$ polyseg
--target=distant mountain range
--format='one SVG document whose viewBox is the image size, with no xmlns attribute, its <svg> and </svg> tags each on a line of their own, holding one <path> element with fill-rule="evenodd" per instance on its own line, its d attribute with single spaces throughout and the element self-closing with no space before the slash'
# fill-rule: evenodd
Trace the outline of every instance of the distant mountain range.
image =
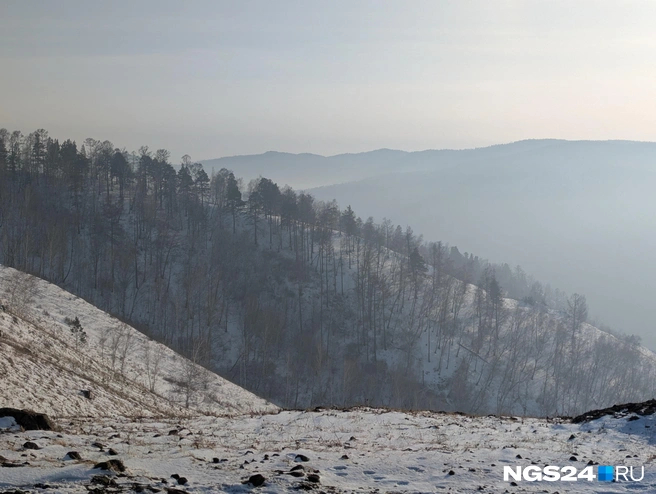
<svg viewBox="0 0 656 494">
<path fill-rule="evenodd" d="M 463 150 L 429 150 L 410 152 L 398 150 L 382 149 L 359 153 L 350 153 L 327 156 L 308 153 L 295 154 L 274 151 L 253 155 L 242 155 L 206 160 L 202 162 L 208 171 L 226 168 L 234 171 L 236 175 L 248 180 L 262 175 L 275 181 L 281 185 L 288 184 L 296 188 L 311 188 L 354 181 L 395 172 L 443 171 L 445 167 L 478 164 L 490 164 L 490 160 L 499 161 L 508 160 L 515 165 L 527 159 L 545 165 L 578 159 L 588 162 L 592 160 L 607 165 L 616 164 L 626 157 L 627 152 L 644 164 L 652 163 L 656 156 L 656 143 L 631 141 L 572 141 L 552 139 L 536 139 Z M 471 171 L 480 171 L 476 167 Z"/>
</svg>

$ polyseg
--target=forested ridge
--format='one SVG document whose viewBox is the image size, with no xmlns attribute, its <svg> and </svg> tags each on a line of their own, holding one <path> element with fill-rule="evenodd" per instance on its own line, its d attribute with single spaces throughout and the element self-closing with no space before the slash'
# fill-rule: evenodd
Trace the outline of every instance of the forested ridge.
<svg viewBox="0 0 656 494">
<path fill-rule="evenodd" d="M 261 177 L 245 185 L 226 168 L 210 176 L 187 156 L 174 168 L 167 150 L 128 152 L 107 141 L 58 142 L 41 129 L 26 135 L 1 129 L 0 134 L 0 262 L 51 281 L 124 320 L 203 365 L 262 396 L 286 407 L 368 404 L 397 407 L 445 409 L 484 413 L 571 414 L 616 403 L 652 398 L 656 371 L 655 359 L 635 338 L 610 335 L 588 325 L 585 296 L 566 294 L 541 285 L 517 268 L 494 266 L 439 242 L 426 243 L 409 228 L 360 219 L 349 206 L 342 210 L 335 202 L 322 202 Z"/>
</svg>

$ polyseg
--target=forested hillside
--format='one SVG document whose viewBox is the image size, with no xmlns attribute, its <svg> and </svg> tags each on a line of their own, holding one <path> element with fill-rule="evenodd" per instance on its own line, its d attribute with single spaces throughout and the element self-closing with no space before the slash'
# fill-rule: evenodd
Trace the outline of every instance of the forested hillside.
<svg viewBox="0 0 656 494">
<path fill-rule="evenodd" d="M 397 407 L 445 409 L 484 413 L 573 414 L 591 408 L 652 397 L 655 387 L 656 359 L 633 338 L 612 336 L 588 325 L 585 297 L 547 289 L 517 268 L 489 265 L 440 243 L 426 243 L 409 228 L 360 219 L 350 207 L 341 209 L 335 202 L 324 203 L 261 177 L 245 185 L 226 168 L 210 176 L 187 156 L 174 168 L 167 151 L 144 148 L 132 154 L 108 142 L 88 139 L 82 145 L 54 140 L 42 129 L 28 135 L 2 130 L 0 134 L 0 263 L 34 274 L 65 288 L 253 392 L 286 407 L 367 404 Z"/>
</svg>

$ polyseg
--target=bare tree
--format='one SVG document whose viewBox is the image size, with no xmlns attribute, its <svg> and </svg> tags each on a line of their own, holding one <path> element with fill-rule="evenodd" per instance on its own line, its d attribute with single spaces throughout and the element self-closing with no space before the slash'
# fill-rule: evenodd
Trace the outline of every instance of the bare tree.
<svg viewBox="0 0 656 494">
<path fill-rule="evenodd" d="M 22 272 L 15 270 L 9 277 L 6 284 L 7 302 L 8 307 L 11 312 L 20 317 L 24 318 L 29 315 L 31 307 L 38 296 L 40 291 L 37 278 Z"/>
</svg>

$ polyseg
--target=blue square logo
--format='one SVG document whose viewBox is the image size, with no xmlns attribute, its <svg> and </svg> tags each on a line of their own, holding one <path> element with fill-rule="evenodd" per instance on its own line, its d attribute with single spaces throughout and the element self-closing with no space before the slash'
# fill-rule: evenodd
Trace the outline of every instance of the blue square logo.
<svg viewBox="0 0 656 494">
<path fill-rule="evenodd" d="M 612 466 L 599 466 L 598 469 L 598 479 L 599 481 L 603 481 L 610 482 L 614 480 L 614 467 Z"/>
</svg>

